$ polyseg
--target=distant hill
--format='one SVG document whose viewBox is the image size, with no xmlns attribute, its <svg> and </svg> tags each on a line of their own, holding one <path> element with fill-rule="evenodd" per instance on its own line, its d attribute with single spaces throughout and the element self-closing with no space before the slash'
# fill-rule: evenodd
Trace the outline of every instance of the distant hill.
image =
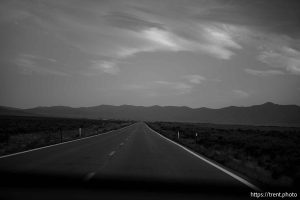
<svg viewBox="0 0 300 200">
<path fill-rule="evenodd" d="M 18 116 L 39 116 L 38 114 L 34 114 L 29 112 L 27 112 L 21 109 L 15 108 L 10 107 L 0 106 L 0 115 Z"/>
<path fill-rule="evenodd" d="M 219 109 L 203 108 L 195 108 L 171 106 L 149 106 L 151 107 L 124 105 L 120 106 L 103 105 L 91 107 L 83 107 L 75 108 L 63 106 L 43 107 L 38 107 L 30 109 L 20 109 L 4 107 L 0 107 L 0 115 L 29 115 L 58 117 L 79 118 L 88 118 L 95 119 L 99 118 L 106 119 L 123 119 L 149 121 L 167 121 L 190 122 L 212 123 L 225 124 L 237 124 L 260 125 L 294 126 L 300 126 L 300 106 L 292 105 L 279 105 L 268 102 L 264 104 L 245 107 L 238 107 L 232 106 Z"/>
</svg>

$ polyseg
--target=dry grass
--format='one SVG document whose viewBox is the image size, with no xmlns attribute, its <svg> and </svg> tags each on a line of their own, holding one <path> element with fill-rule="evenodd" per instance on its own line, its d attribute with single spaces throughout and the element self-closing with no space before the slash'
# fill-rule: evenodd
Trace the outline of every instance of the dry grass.
<svg viewBox="0 0 300 200">
<path fill-rule="evenodd" d="M 251 126 L 239 126 L 225 125 L 203 124 L 160 122 L 148 123 L 153 129 L 173 140 L 174 140 L 215 161 L 248 177 L 254 181 L 266 186 L 290 187 L 299 184 L 300 178 L 300 150 L 298 147 L 300 140 L 300 128 Z M 179 130 L 181 137 L 178 141 L 176 136 Z M 195 137 L 195 132 L 199 133 L 197 139 Z"/>
<path fill-rule="evenodd" d="M 36 117 L 15 117 L 11 116 L 5 117 L 0 117 L 1 122 L 0 129 L 0 155 L 8 154 L 26 150 L 63 142 L 73 140 L 79 138 L 79 128 L 83 129 L 81 137 L 92 136 L 90 135 L 100 134 L 105 132 L 123 127 L 132 123 L 127 121 L 109 120 L 99 120 L 77 119 L 56 118 Z"/>
</svg>

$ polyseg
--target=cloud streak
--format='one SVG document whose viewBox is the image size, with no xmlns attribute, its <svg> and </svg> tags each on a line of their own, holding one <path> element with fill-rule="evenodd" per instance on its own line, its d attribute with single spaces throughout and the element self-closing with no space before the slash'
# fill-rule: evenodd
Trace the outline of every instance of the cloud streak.
<svg viewBox="0 0 300 200">
<path fill-rule="evenodd" d="M 149 52 L 162 51 L 177 52 L 181 51 L 192 52 L 198 54 L 206 54 L 218 59 L 227 60 L 231 59 L 239 50 L 243 49 L 236 36 L 236 32 L 240 31 L 241 24 L 236 25 L 216 20 L 204 20 L 189 14 L 185 12 L 193 10 L 189 3 L 186 7 L 181 3 L 183 13 L 177 18 L 170 18 L 164 15 L 163 12 L 158 15 L 154 16 L 144 10 L 131 6 L 138 5 L 141 7 L 153 6 L 157 3 L 150 4 L 138 2 L 119 4 L 126 11 L 123 11 L 114 4 L 106 3 L 101 3 L 95 4 L 95 8 L 84 4 L 72 4 L 71 9 L 68 8 L 70 3 L 69 1 L 61 3 L 51 3 L 44 1 L 40 3 L 44 7 L 38 7 L 33 4 L 22 9 L 20 5 L 17 9 L 11 10 L 12 6 L 7 6 L 12 12 L 17 10 L 21 13 L 26 13 L 32 20 L 32 22 L 49 32 L 55 32 L 55 35 L 67 44 L 77 48 L 92 57 L 98 56 L 109 57 L 98 62 L 98 68 L 107 73 L 115 74 L 122 69 L 118 65 L 119 61 L 135 55 L 141 52 Z M 201 5 L 202 9 L 201 12 L 206 13 L 214 8 L 219 8 L 226 9 L 229 7 L 216 2 L 208 6 L 203 2 L 196 6 Z M 297 67 L 289 67 L 290 70 L 297 71 Z M 169 4 L 166 0 L 163 4 Z M 80 10 L 80 18 L 78 15 Z M 96 60 L 93 58 L 90 61 Z"/>
<path fill-rule="evenodd" d="M 232 90 L 233 94 L 238 97 L 241 98 L 246 98 L 250 96 L 250 94 L 245 91 L 237 89 L 233 89 L 235 90 Z"/>
<path fill-rule="evenodd" d="M 70 76 L 70 74 L 51 68 L 47 67 L 42 67 L 43 63 L 47 62 L 47 66 L 52 65 L 52 66 L 56 64 L 56 60 L 51 58 L 47 58 L 42 56 L 27 54 L 20 54 L 14 61 L 15 64 L 20 67 L 21 71 L 21 73 L 27 75 L 31 75 L 35 73 L 37 74 L 46 75 L 68 76 Z"/>
<path fill-rule="evenodd" d="M 200 75 L 196 74 L 192 75 L 187 75 L 182 78 L 188 79 L 186 80 L 193 84 L 200 84 L 207 80 L 206 78 Z"/>
<path fill-rule="evenodd" d="M 182 95 L 190 93 L 193 87 L 193 86 L 187 83 L 182 82 L 162 81 L 152 81 L 150 82 L 143 83 L 137 84 L 129 84 L 123 87 L 124 90 L 132 91 L 140 93 L 144 96 L 148 96 L 155 97 L 170 95 Z"/>
<path fill-rule="evenodd" d="M 288 47 L 282 47 L 278 49 L 271 49 L 262 51 L 258 58 L 261 62 L 268 64 L 271 67 L 284 69 L 291 74 L 300 75 L 300 52 L 292 48 Z"/>
<path fill-rule="evenodd" d="M 184 51 L 209 55 L 218 59 L 229 60 L 243 48 L 244 43 L 268 43 L 268 31 L 276 29 L 270 27 L 262 30 L 261 22 L 268 27 L 268 22 L 272 22 L 258 4 L 252 3 L 234 2 L 230 4 L 222 1 L 214 1 L 209 3 L 201 1 L 197 2 L 189 1 L 186 5 L 176 1 L 174 5 L 168 0 L 159 3 L 153 2 L 126 1 L 118 3 L 107 2 L 87 3 L 79 3 L 75 4 L 71 1 L 57 2 L 42 1 L 38 3 L 17 1 L 13 3 L 7 2 L 3 4 L 3 11 L 6 15 L 1 17 L 2 21 L 21 21 L 29 18 L 33 24 L 51 33 L 55 32 L 55 36 L 71 46 L 75 47 L 92 57 L 99 56 L 110 58 L 101 60 L 103 64 L 98 66 L 109 73 L 116 73 L 119 61 L 143 52 L 168 51 L 173 52 Z M 268 49 L 261 52 L 258 58 L 260 61 L 272 66 L 284 66 L 286 70 L 293 74 L 299 74 L 299 51 L 287 46 L 283 49 Z M 275 18 L 285 27 L 286 17 L 272 4 L 269 14 Z M 293 12 L 288 27 L 297 24 L 298 14 Z M 244 7 L 250 7 L 257 16 L 247 17 L 242 13 L 249 11 Z M 282 7 L 287 11 L 295 10 L 294 6 Z M 165 10 L 167 4 L 171 9 Z M 158 6 L 157 12 L 152 10 Z M 282 33 L 277 31 L 274 35 Z M 96 60 L 93 57 L 90 61 Z M 277 16 L 278 12 L 282 14 Z"/>
<path fill-rule="evenodd" d="M 194 88 L 198 85 L 201 84 L 206 81 L 220 81 L 218 80 L 212 79 L 208 79 L 203 76 L 196 74 L 192 74 L 194 75 L 187 75 L 180 77 L 185 80 L 183 81 L 167 81 L 163 80 L 147 82 L 138 84 L 129 84 L 123 87 L 124 90 L 135 91 L 142 93 L 149 96 L 155 96 L 176 95 L 183 95 L 191 93 Z"/>
<path fill-rule="evenodd" d="M 118 74 L 120 71 L 119 67 L 117 66 L 115 62 L 104 61 L 100 60 L 101 61 L 92 61 L 91 60 L 92 64 L 90 68 L 92 70 L 93 70 L 96 74 L 103 73 L 101 72 L 109 74 L 114 75 Z"/>
<path fill-rule="evenodd" d="M 216 58 L 226 60 L 231 58 L 235 53 L 230 49 L 241 49 L 242 47 L 230 36 L 229 32 L 226 32 L 226 26 L 220 24 L 208 25 L 201 24 L 203 25 L 197 24 L 197 28 L 194 30 L 195 34 L 193 40 L 187 37 L 183 37 L 175 32 L 154 28 L 147 29 L 141 32 L 141 36 L 150 41 L 154 43 L 154 48 L 150 49 L 150 51 L 158 50 L 177 51 L 188 51 L 196 53 L 203 53 L 208 54 Z"/>
<path fill-rule="evenodd" d="M 252 75 L 257 76 L 259 76 L 263 77 L 270 76 L 282 75 L 286 74 L 282 71 L 278 70 L 261 70 L 251 69 L 247 68 L 246 70 L 245 68 L 245 72 Z"/>
</svg>

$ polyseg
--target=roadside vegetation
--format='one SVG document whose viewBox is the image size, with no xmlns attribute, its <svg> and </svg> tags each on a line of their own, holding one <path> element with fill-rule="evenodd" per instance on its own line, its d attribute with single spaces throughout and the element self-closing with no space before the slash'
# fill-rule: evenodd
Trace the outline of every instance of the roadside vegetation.
<svg viewBox="0 0 300 200">
<path fill-rule="evenodd" d="M 0 155 L 8 154 L 35 148 L 67 141 L 102 133 L 112 130 L 118 129 L 133 123 L 132 121 L 108 120 L 75 119 L 65 118 L 37 117 L 11 116 L 0 116 Z"/>
<path fill-rule="evenodd" d="M 262 186 L 269 187 L 292 187 L 299 184 L 300 180 L 300 150 L 299 146 L 300 140 L 300 128 L 286 127 L 249 126 L 237 125 L 221 125 L 211 124 L 189 123 L 161 122 L 149 122 L 148 125 L 157 132 L 195 151 L 214 161 L 247 177 Z M 178 138 L 179 131 L 179 140 Z"/>
</svg>

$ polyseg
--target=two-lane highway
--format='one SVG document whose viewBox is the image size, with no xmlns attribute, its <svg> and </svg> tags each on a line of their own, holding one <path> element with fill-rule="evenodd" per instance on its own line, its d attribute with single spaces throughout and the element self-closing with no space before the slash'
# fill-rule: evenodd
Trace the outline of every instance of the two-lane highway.
<svg viewBox="0 0 300 200">
<path fill-rule="evenodd" d="M 204 162 L 187 151 L 178 147 L 160 136 L 143 123 L 139 123 L 135 127 L 128 139 L 125 143 L 124 147 L 115 153 L 114 157 L 102 168 L 97 172 L 100 174 L 125 176 L 129 177 L 132 176 L 145 177 L 168 178 L 192 180 L 197 180 L 205 183 L 234 184 L 241 185 L 241 183 L 227 175 L 227 174 Z"/>
<path fill-rule="evenodd" d="M 6 157 L 0 158 L 0 170 L 4 170 L 13 172 L 46 173 L 65 174 L 79 176 L 86 181 L 90 181 L 96 179 L 101 179 L 102 176 L 123 177 L 154 178 L 161 179 L 192 180 L 203 183 L 201 185 L 212 185 L 216 184 L 223 185 L 231 185 L 235 188 L 246 188 L 251 190 L 247 181 L 241 179 L 233 174 L 227 173 L 204 161 L 197 156 L 185 149 L 169 141 L 151 129 L 145 123 L 142 122 L 105 134 L 97 136 L 29 152 Z"/>
</svg>

